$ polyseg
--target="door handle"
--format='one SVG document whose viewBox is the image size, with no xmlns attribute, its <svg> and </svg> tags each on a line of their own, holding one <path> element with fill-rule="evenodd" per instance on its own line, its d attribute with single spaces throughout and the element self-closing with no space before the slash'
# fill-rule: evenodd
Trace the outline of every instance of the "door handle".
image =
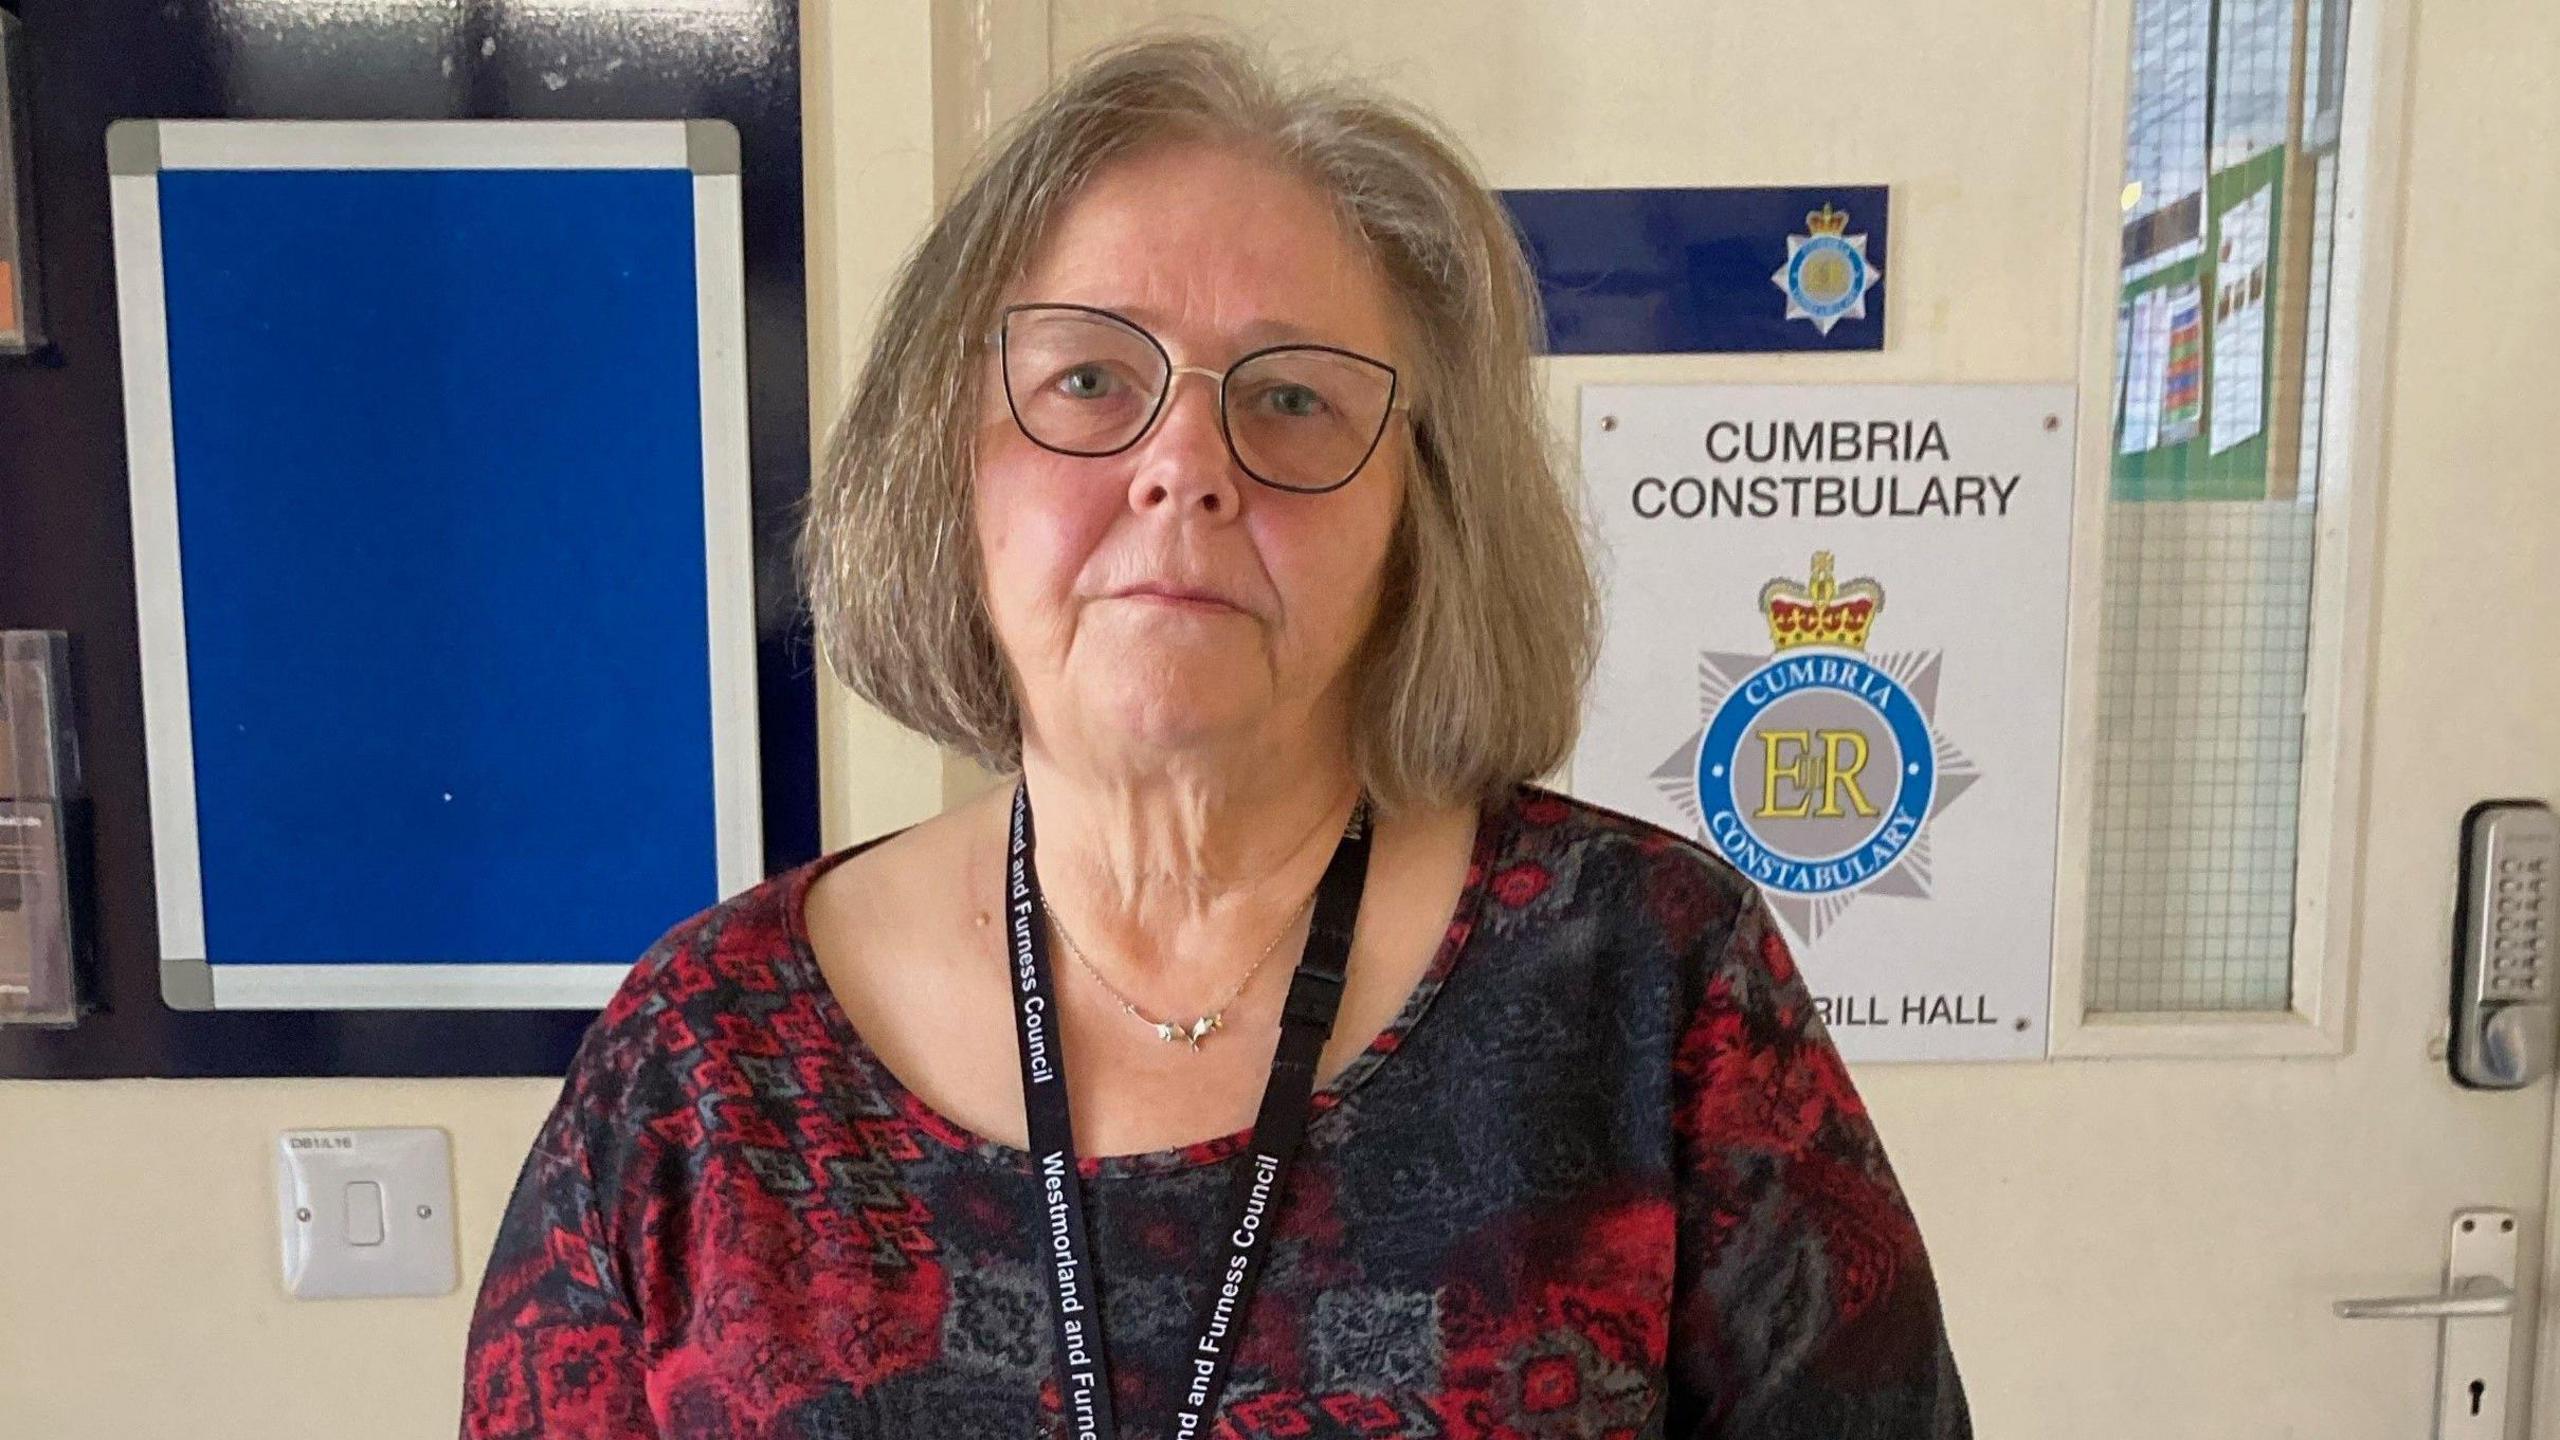
<svg viewBox="0 0 2560 1440">
<path fill-rule="evenodd" d="M 2510 1348 L 2515 1326 L 2533 1323 L 2517 1290 L 2518 1222 L 2512 1211 L 2490 1207 L 2467 1207 L 2453 1214 L 2442 1288 L 2437 1294 L 2337 1300 L 2333 1312 L 2343 1319 L 2415 1319 L 2435 1322 L 2437 1329 L 2436 1405 L 2428 1440 L 2502 1440 L 2507 1433 Z"/>
<path fill-rule="evenodd" d="M 2476 1275 L 2465 1278 L 2440 1295 L 2339 1300 L 2333 1303 L 2336 1315 L 2349 1319 L 2434 1319 L 2505 1316 L 2514 1314 L 2518 1296 L 2511 1287 L 2490 1276 Z"/>
</svg>

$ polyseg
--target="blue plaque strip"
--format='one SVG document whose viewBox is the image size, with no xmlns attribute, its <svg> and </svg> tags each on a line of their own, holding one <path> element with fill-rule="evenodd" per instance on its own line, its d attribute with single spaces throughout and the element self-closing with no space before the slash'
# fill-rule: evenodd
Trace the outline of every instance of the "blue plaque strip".
<svg viewBox="0 0 2560 1440">
<path fill-rule="evenodd" d="M 1608 354 L 1881 350 L 1885 344 L 1888 188 L 1879 185 L 1840 186 L 1503 190 L 1536 272 L 1548 314 L 1547 354 Z"/>
</svg>

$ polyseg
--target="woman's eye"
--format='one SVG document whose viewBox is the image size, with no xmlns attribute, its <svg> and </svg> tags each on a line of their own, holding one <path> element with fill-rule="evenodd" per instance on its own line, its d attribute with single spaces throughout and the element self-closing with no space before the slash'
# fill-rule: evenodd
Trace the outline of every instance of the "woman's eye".
<svg viewBox="0 0 2560 1440">
<path fill-rule="evenodd" d="M 1057 383 L 1060 392 L 1072 399 L 1088 399 L 1097 398 L 1109 392 L 1111 376 L 1101 366 L 1088 364 L 1074 367 L 1064 372 Z"/>
<path fill-rule="evenodd" d="M 1273 387 L 1264 394 L 1264 403 L 1274 413 L 1285 418 L 1314 418 L 1322 415 L 1328 408 L 1320 395 L 1311 388 L 1301 385 L 1283 385 Z"/>
</svg>

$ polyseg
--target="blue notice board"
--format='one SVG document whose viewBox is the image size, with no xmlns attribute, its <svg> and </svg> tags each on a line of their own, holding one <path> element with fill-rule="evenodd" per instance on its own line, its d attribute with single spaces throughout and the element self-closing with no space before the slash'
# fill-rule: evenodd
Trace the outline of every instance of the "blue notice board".
<svg viewBox="0 0 2560 1440">
<path fill-rule="evenodd" d="M 637 955 L 673 921 L 760 877 L 762 859 L 736 136 L 724 122 L 199 122 L 122 122 L 109 134 L 163 990 L 176 1009 L 587 1008 L 602 1003 Z"/>
<path fill-rule="evenodd" d="M 1830 186 L 1508 190 L 1501 192 L 1535 270 L 1548 317 L 1548 354 L 1610 354 L 1880 350 L 1885 344 L 1888 190 L 1879 184 Z"/>
</svg>

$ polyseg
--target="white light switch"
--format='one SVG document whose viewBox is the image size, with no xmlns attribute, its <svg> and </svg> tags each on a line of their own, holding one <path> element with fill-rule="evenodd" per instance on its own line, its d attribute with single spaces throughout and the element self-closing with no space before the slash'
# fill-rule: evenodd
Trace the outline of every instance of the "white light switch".
<svg viewBox="0 0 2560 1440">
<path fill-rule="evenodd" d="M 345 1189 L 346 1238 L 350 1244 L 361 1246 L 379 1245 L 384 1241 L 385 1233 L 382 1188 L 377 1181 L 350 1182 Z"/>
<path fill-rule="evenodd" d="M 277 1141 L 276 1166 L 284 1285 L 299 1298 L 442 1295 L 457 1285 L 449 1136 L 437 1127 L 288 1132 Z"/>
</svg>

